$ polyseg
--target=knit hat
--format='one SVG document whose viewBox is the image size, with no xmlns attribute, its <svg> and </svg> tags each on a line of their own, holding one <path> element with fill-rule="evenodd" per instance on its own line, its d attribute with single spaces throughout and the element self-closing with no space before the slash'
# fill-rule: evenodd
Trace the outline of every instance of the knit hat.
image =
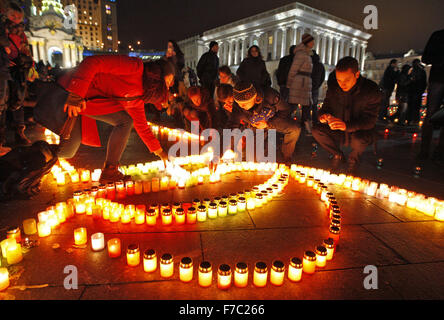
<svg viewBox="0 0 444 320">
<path fill-rule="evenodd" d="M 215 41 L 211 41 L 209 46 L 210 50 L 211 50 L 213 46 L 217 45 L 219 44 Z"/>
<path fill-rule="evenodd" d="M 257 95 L 257 92 L 255 88 L 252 83 L 246 82 L 238 82 L 233 89 L 233 94 L 234 100 L 239 101 L 247 101 L 251 99 Z"/>
<path fill-rule="evenodd" d="M 304 35 L 303 33 L 302 40 L 302 44 L 303 42 L 305 46 L 306 45 L 310 42 L 314 40 L 313 36 L 307 33 L 305 33 Z"/>
</svg>

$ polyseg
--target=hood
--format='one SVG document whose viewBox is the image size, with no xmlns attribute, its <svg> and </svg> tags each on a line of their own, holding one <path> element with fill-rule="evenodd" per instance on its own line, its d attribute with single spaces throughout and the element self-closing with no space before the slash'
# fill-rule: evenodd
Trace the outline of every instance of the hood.
<svg viewBox="0 0 444 320">
<path fill-rule="evenodd" d="M 298 44 L 295 48 L 295 53 L 300 52 L 300 51 L 307 52 L 307 47 L 302 43 Z"/>
</svg>

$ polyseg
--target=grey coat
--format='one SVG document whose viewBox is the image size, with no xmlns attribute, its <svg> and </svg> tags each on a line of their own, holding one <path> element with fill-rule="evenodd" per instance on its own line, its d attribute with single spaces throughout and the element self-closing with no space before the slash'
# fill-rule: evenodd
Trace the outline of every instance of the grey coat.
<svg viewBox="0 0 444 320">
<path fill-rule="evenodd" d="M 287 84 L 287 88 L 289 88 L 289 100 L 288 100 L 290 104 L 300 104 L 304 106 L 308 106 L 312 104 L 312 99 L 311 95 L 312 89 L 312 81 L 311 77 L 312 67 L 312 61 L 307 49 L 303 43 L 300 43 L 295 49 L 295 55 L 288 75 Z"/>
</svg>

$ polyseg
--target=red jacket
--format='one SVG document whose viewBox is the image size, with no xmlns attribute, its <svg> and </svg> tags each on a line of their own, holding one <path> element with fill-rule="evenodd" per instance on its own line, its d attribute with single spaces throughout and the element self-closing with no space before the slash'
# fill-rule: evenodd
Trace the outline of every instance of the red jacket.
<svg viewBox="0 0 444 320">
<path fill-rule="evenodd" d="M 91 146 L 100 146 L 100 141 L 96 124 L 94 119 L 87 117 L 89 115 L 102 115 L 114 113 L 124 110 L 130 115 L 133 120 L 135 130 L 151 152 L 161 149 L 161 145 L 152 132 L 150 127 L 147 123 L 144 106 L 144 101 L 141 99 L 130 101 L 120 101 L 114 100 L 110 97 L 132 97 L 141 96 L 143 92 L 142 78 L 143 72 L 143 64 L 141 59 L 120 55 L 103 55 L 87 57 L 74 71 L 63 76 L 58 82 L 68 91 L 77 94 L 83 98 L 102 97 L 108 97 L 110 98 L 96 99 L 86 102 L 86 109 L 80 114 L 85 115 L 82 119 L 82 143 Z"/>
</svg>

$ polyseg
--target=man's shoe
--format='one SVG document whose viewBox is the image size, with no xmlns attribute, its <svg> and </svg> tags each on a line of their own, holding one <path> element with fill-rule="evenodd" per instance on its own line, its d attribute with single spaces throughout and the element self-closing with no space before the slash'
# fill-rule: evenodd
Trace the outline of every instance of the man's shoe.
<svg viewBox="0 0 444 320">
<path fill-rule="evenodd" d="M 15 140 L 16 144 L 21 145 L 30 145 L 31 143 L 31 141 L 26 137 L 25 132 L 26 126 L 23 125 L 18 127 L 15 133 Z"/>
<path fill-rule="evenodd" d="M 100 179 L 100 183 L 114 182 L 122 180 L 125 181 L 131 180 L 131 176 L 127 175 L 125 175 L 118 170 L 118 166 L 116 166 L 106 165 L 104 169 L 102 171 Z"/>
<path fill-rule="evenodd" d="M 12 150 L 10 149 L 12 148 L 1 146 L 0 144 L 0 157 L 1 157 L 5 155 Z"/>
</svg>

